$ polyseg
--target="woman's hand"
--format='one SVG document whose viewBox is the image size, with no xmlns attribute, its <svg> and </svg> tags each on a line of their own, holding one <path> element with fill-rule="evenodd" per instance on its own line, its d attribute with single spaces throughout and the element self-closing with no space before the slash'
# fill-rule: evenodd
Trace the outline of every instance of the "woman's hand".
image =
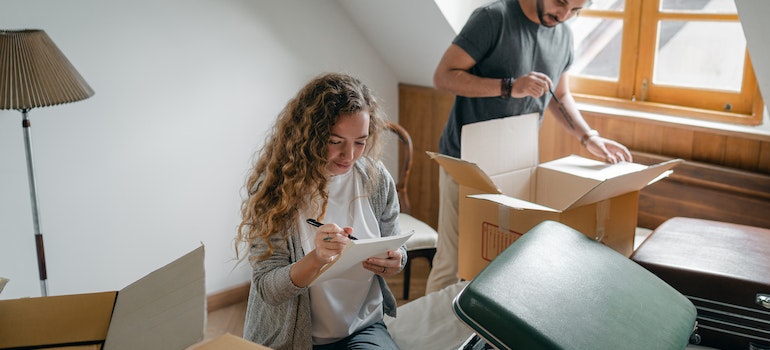
<svg viewBox="0 0 770 350">
<path fill-rule="evenodd" d="M 314 241 L 316 247 L 314 253 L 317 259 L 324 264 L 331 262 L 333 258 L 339 254 L 350 241 L 351 240 L 347 237 L 352 234 L 353 229 L 350 227 L 341 228 L 335 224 L 329 223 L 321 226 L 316 229 L 316 233 Z"/>
<path fill-rule="evenodd" d="M 401 269 L 401 265 L 402 255 L 396 250 L 392 251 L 387 251 L 387 258 L 382 258 L 372 257 L 366 260 L 362 263 L 364 268 L 384 277 L 388 277 L 393 276 L 399 273 Z"/>
<path fill-rule="evenodd" d="M 325 265 L 331 262 L 344 248 L 350 241 L 348 237 L 354 230 L 350 227 L 341 228 L 335 224 L 324 224 L 316 229 L 316 233 L 314 239 L 315 249 L 293 264 L 290 271 L 290 277 L 294 285 L 298 287 L 307 287 Z"/>
</svg>

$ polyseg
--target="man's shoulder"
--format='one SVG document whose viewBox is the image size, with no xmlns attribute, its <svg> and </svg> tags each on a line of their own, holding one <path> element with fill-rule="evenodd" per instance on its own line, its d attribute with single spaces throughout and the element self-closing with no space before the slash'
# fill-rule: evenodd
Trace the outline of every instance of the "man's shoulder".
<svg viewBox="0 0 770 350">
<path fill-rule="evenodd" d="M 492 23 L 498 23 L 507 26 L 514 26 L 523 25 L 528 21 L 522 9 L 518 0 L 495 0 L 487 3 L 477 8 L 475 11 L 477 15 L 482 14 L 486 19 Z"/>
<path fill-rule="evenodd" d="M 507 16 L 514 15 L 518 13 L 522 13 L 520 5 L 518 0 L 494 0 L 477 7 L 476 11 L 480 11 L 485 12 L 490 15 L 501 16 Z"/>
</svg>

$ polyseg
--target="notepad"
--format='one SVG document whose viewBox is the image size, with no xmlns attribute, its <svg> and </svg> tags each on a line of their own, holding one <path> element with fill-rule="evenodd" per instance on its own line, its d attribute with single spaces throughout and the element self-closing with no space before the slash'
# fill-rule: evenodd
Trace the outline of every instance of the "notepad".
<svg viewBox="0 0 770 350">
<path fill-rule="evenodd" d="M 362 262 L 371 257 L 387 257 L 387 251 L 391 250 L 395 250 L 402 246 L 415 233 L 411 230 L 409 233 L 395 236 L 365 239 L 351 240 L 336 258 L 321 269 L 319 273 L 309 286 L 313 286 L 330 279 L 341 278 L 354 280 L 357 279 L 365 279 L 372 276 L 373 272 L 363 268 Z"/>
</svg>

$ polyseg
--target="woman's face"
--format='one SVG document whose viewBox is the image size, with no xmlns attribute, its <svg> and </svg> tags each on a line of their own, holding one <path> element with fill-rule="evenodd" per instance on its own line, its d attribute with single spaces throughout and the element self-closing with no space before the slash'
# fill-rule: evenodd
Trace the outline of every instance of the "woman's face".
<svg viewBox="0 0 770 350">
<path fill-rule="evenodd" d="M 335 125 L 332 127 L 331 134 L 327 149 L 327 169 L 330 175 L 340 175 L 348 172 L 356 161 L 363 153 L 368 137 L 370 115 L 366 110 L 353 113 L 340 115 Z"/>
</svg>

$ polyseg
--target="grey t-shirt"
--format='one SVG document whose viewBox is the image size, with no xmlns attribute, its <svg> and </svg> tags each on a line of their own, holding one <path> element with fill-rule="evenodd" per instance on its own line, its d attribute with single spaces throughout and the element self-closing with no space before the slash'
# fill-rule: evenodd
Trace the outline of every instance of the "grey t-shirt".
<svg viewBox="0 0 770 350">
<path fill-rule="evenodd" d="M 561 24 L 550 28 L 531 22 L 523 13 L 518 0 L 499 0 L 478 8 L 473 12 L 465 26 L 453 42 L 468 53 L 477 63 L 469 70 L 472 74 L 483 77 L 497 78 L 512 77 L 517 78 L 534 71 L 547 74 L 555 84 L 573 61 L 573 40 L 571 31 L 567 25 Z M 439 153 L 460 158 L 460 133 L 463 125 L 499 118 L 536 112 L 542 113 L 550 100 L 550 94 L 545 94 L 537 99 L 529 97 L 504 99 L 500 97 L 472 98 L 457 96 L 439 142 Z"/>
</svg>

